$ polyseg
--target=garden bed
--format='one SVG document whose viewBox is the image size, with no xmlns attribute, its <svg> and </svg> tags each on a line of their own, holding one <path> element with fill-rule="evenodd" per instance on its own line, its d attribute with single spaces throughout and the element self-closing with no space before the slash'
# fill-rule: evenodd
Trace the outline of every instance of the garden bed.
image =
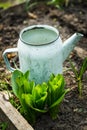
<svg viewBox="0 0 87 130">
<path fill-rule="evenodd" d="M 0 87 L 1 85 L 0 90 L 4 88 L 9 88 L 7 89 L 11 90 L 10 80 L 11 76 L 11 74 L 6 68 L 5 64 L 3 60 L 2 54 L 5 49 L 8 48 L 16 47 L 17 46 L 17 42 L 19 38 L 19 33 L 24 27 L 36 24 L 47 24 L 55 27 L 60 30 L 59 31 L 63 41 L 65 40 L 75 32 L 80 32 L 84 34 L 83 38 L 79 43 L 71 54 L 70 57 L 72 61 L 73 61 L 77 68 L 80 68 L 85 57 L 87 57 L 87 12 L 86 14 L 87 5 L 86 3 L 80 4 L 76 4 L 70 5 L 62 10 L 60 10 L 52 6 L 47 6 L 42 3 L 36 6 L 35 6 L 28 12 L 25 11 L 24 5 L 20 5 L 13 7 L 10 8 L 6 10 L 1 10 L 0 13 Z M 37 120 L 33 128 L 36 130 L 78 130 L 76 129 L 83 130 L 87 130 L 87 70 L 85 74 L 84 72 L 83 83 L 83 91 L 82 98 L 79 98 L 75 76 L 71 70 L 64 72 L 65 82 L 66 80 L 66 86 L 67 88 L 72 87 L 74 88 L 71 92 L 66 95 L 64 100 L 60 107 L 58 118 L 56 120 L 52 120 L 49 115 L 45 114 L 39 118 Z M 69 68 L 70 68 L 70 65 L 68 60 L 67 59 L 64 63 L 64 67 Z M 13 58 L 18 64 L 18 58 L 16 57 L 14 58 L 14 55 L 9 55 L 9 59 Z M 3 115 L 3 119 L 6 119 L 7 115 L 4 115 L 3 111 L 0 108 L 0 114 Z M 13 122 L 11 126 L 11 120 L 8 127 L 12 127 L 12 130 L 16 129 L 15 128 L 13 129 Z M 2 120 L 2 122 L 7 120 L 5 120 L 0 119 L 0 121 Z M 22 124 L 25 127 L 24 121 Z M 5 104 L 8 104 L 7 100 Z M 17 121 L 17 119 L 14 120 Z M 11 62 L 12 64 L 12 59 Z M 9 111 L 8 114 L 10 113 Z"/>
</svg>

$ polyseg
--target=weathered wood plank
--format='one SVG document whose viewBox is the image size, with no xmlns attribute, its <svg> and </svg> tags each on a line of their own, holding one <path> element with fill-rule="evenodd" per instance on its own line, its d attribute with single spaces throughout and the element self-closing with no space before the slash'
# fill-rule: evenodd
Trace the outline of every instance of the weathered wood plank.
<svg viewBox="0 0 87 130">
<path fill-rule="evenodd" d="M 1 91 L 0 94 L 0 120 L 3 122 L 7 122 L 8 125 L 8 129 L 6 130 L 34 130 L 32 127 L 22 116 L 11 104 L 7 99 L 8 98 L 4 98 L 8 95 L 2 93 Z"/>
</svg>

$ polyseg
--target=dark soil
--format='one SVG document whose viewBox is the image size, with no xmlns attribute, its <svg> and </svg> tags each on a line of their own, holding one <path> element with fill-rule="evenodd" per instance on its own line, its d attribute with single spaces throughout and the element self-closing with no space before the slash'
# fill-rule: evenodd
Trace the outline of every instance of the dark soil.
<svg viewBox="0 0 87 130">
<path fill-rule="evenodd" d="M 69 6 L 62 9 L 61 10 L 54 7 L 45 5 L 42 3 L 30 9 L 29 13 L 25 11 L 24 5 L 20 5 L 13 7 L 10 8 L 6 10 L 0 10 L 0 85 L 4 84 L 2 83 L 7 83 L 9 88 L 10 86 L 10 79 L 11 73 L 7 70 L 4 62 L 2 56 L 3 51 L 7 48 L 12 48 L 17 46 L 17 42 L 19 38 L 19 34 L 20 32 L 24 27 L 36 24 L 47 24 L 55 27 L 60 30 L 59 31 L 63 41 L 65 40 L 75 32 L 80 32 L 84 34 L 83 38 L 75 48 L 73 52 L 70 55 L 71 60 L 74 62 L 77 68 L 80 68 L 85 57 L 87 57 L 87 3 L 80 3 L 70 4 Z M 72 71 L 68 70 L 69 71 L 64 72 L 64 75 L 66 83 L 66 87 L 73 87 L 73 90 L 67 94 L 62 104 L 61 104 L 59 112 L 58 117 L 56 120 L 52 120 L 49 115 L 44 115 L 39 118 L 34 126 L 35 130 L 78 130 L 87 130 L 87 70 L 84 74 L 83 81 L 83 93 L 82 98 L 79 98 L 79 94 L 78 93 L 76 80 L 74 75 Z M 70 68 L 70 65 L 68 60 L 67 59 L 64 63 L 64 68 Z M 15 62 L 18 62 L 17 56 L 15 59 L 14 57 L 14 53 L 13 55 L 9 54 L 9 59 L 10 59 L 14 58 Z"/>
</svg>

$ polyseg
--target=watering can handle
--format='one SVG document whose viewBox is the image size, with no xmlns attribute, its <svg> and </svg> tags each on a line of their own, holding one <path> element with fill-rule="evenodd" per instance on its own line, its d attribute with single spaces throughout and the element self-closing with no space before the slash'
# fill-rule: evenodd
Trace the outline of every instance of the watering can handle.
<svg viewBox="0 0 87 130">
<path fill-rule="evenodd" d="M 6 64 L 7 69 L 11 71 L 12 73 L 15 69 L 13 67 L 12 68 L 8 59 L 7 54 L 10 53 L 18 52 L 18 48 L 8 48 L 10 49 L 6 49 L 3 53 L 3 57 Z"/>
</svg>

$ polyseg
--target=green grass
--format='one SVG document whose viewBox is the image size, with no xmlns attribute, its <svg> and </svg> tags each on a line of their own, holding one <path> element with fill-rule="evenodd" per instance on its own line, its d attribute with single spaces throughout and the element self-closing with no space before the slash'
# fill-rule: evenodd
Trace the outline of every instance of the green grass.
<svg viewBox="0 0 87 130">
<path fill-rule="evenodd" d="M 87 70 L 87 57 L 86 57 L 83 62 L 80 68 L 81 69 L 76 68 L 72 61 L 69 59 L 72 70 L 75 76 L 75 79 L 78 85 L 78 90 L 80 98 L 82 95 L 83 81 L 83 76 L 84 74 Z"/>
<path fill-rule="evenodd" d="M 3 122 L 1 123 L 0 124 L 0 130 L 6 130 L 7 126 L 8 126 L 7 122 Z"/>
<path fill-rule="evenodd" d="M 1 3 L 0 1 L 0 8 L 2 8 L 6 9 L 12 6 L 13 4 L 14 6 L 17 2 L 17 5 L 19 2 L 19 5 L 22 1 L 23 2 L 27 0 L 19 0 L 11 1 L 7 0 L 7 2 L 3 2 L 3 0 L 2 1 Z"/>
<path fill-rule="evenodd" d="M 7 2 L 3 3 L 5 2 L 0 2 L 0 7 L 5 9 L 10 7 L 11 6 L 13 5 L 9 2 Z"/>
</svg>

